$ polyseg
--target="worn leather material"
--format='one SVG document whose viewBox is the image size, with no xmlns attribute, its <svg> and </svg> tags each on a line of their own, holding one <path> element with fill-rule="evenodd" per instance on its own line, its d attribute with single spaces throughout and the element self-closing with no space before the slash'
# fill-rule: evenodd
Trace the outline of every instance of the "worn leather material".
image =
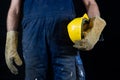
<svg viewBox="0 0 120 80">
<path fill-rule="evenodd" d="M 19 56 L 17 51 L 18 39 L 18 32 L 14 31 L 11 31 L 7 32 L 6 42 L 5 53 L 5 57 L 6 63 L 8 67 L 13 74 L 18 74 L 18 71 L 14 64 L 14 63 L 19 66 L 22 65 L 22 61 Z"/>
<path fill-rule="evenodd" d="M 84 33 L 84 38 L 82 40 L 76 41 L 74 45 L 72 46 L 79 49 L 80 50 L 89 50 L 93 49 L 96 44 L 99 40 L 102 32 L 104 29 L 106 25 L 106 21 L 100 17 L 98 16 L 96 17 L 94 17 L 90 19 L 89 25 L 89 29 L 87 29 Z"/>
</svg>

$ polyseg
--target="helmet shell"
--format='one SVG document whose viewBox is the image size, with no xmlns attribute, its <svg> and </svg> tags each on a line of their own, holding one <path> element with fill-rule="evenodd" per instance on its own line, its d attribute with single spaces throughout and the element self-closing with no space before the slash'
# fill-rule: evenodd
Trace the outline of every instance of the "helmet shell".
<svg viewBox="0 0 120 80">
<path fill-rule="evenodd" d="M 82 31 L 83 23 L 84 19 L 85 19 L 89 20 L 88 15 L 85 13 L 82 17 L 74 18 L 67 26 L 68 34 L 73 43 L 76 41 L 83 39 L 82 38 L 82 33 L 83 35 Z"/>
</svg>

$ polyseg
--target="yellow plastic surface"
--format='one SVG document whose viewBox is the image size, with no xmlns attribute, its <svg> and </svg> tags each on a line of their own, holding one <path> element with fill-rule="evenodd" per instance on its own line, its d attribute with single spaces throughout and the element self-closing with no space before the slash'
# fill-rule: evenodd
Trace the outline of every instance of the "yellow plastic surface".
<svg viewBox="0 0 120 80">
<path fill-rule="evenodd" d="M 73 43 L 78 40 L 81 40 L 82 38 L 82 25 L 83 21 L 82 23 L 83 19 L 89 19 L 87 14 L 85 13 L 83 16 L 83 17 L 74 18 L 68 25 L 67 28 L 69 36 Z"/>
</svg>

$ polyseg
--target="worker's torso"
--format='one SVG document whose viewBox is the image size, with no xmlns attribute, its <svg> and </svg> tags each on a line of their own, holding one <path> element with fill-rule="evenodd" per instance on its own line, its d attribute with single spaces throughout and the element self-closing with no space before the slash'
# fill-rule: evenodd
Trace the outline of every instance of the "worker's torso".
<svg viewBox="0 0 120 80">
<path fill-rule="evenodd" d="M 74 13 L 74 7 L 73 0 L 24 0 L 24 2 L 23 6 L 24 4 L 23 11 L 24 16 L 38 16 L 36 15 L 41 16 L 43 16 L 46 15 L 44 16 L 49 15 L 47 16 L 52 15 L 73 15 Z"/>
</svg>

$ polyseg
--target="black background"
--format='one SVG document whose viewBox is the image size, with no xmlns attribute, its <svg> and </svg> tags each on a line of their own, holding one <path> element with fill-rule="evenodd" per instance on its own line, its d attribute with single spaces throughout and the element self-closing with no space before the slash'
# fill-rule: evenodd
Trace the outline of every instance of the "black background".
<svg viewBox="0 0 120 80">
<path fill-rule="evenodd" d="M 118 11 L 119 13 L 119 8 L 117 4 L 117 2 L 113 2 L 112 0 L 97 0 L 101 13 L 101 17 L 104 18 L 107 24 L 103 32 L 104 41 L 100 42 L 98 42 L 94 49 L 88 52 L 85 52 L 85 54 L 81 54 L 82 56 L 85 69 L 86 73 L 86 80 L 110 80 L 108 79 L 115 80 L 119 80 L 119 59 L 119 42 L 120 38 L 119 23 L 119 16 Z M 9 6 L 10 0 L 0 0 L 0 80 L 24 80 L 24 65 L 20 67 L 19 68 L 20 73 L 19 75 L 15 75 L 11 74 L 9 70 L 6 65 L 4 57 L 5 44 L 6 36 L 6 19 L 7 13 Z M 83 7 L 82 3 L 80 6 L 76 6 L 76 9 L 78 16 L 81 16 L 84 12 L 83 8 L 82 10 L 79 10 L 80 7 Z M 79 4 L 78 2 L 75 2 L 75 4 Z"/>
</svg>

